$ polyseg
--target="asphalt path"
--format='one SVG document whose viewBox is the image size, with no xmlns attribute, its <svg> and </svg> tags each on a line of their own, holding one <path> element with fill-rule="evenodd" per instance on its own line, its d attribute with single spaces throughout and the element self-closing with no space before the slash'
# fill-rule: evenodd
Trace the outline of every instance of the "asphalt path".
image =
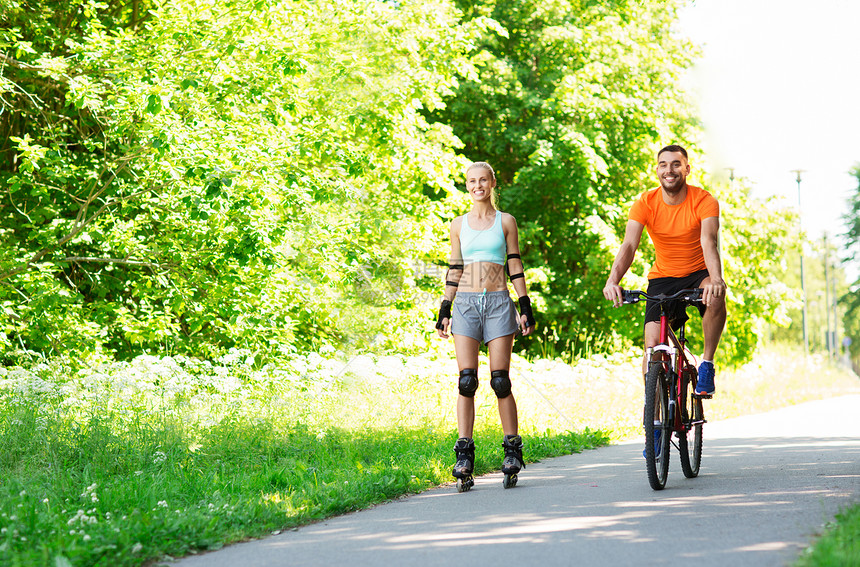
<svg viewBox="0 0 860 567">
<path fill-rule="evenodd" d="M 458 494 L 452 484 L 372 508 L 266 538 L 183 559 L 176 563 L 184 567 L 380 565 L 444 566 L 579 565 L 658 565 L 682 562 L 699 566 L 781 566 L 790 564 L 844 505 L 860 501 L 860 394 L 794 406 L 769 413 L 705 424 L 702 467 L 698 479 L 685 479 L 674 446 L 666 489 L 654 492 L 647 483 L 641 440 L 529 464 L 515 489 L 503 490 L 501 473 L 482 476 L 470 492 Z"/>
</svg>

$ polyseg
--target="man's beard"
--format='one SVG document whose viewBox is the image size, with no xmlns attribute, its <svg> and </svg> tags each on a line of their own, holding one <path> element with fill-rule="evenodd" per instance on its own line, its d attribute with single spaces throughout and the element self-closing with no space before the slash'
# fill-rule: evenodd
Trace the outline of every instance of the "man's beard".
<svg viewBox="0 0 860 567">
<path fill-rule="evenodd" d="M 661 187 L 668 193 L 672 195 L 678 194 L 686 185 L 686 181 L 685 177 L 679 177 L 669 186 L 667 186 L 667 182 L 662 178 L 660 180 Z"/>
</svg>

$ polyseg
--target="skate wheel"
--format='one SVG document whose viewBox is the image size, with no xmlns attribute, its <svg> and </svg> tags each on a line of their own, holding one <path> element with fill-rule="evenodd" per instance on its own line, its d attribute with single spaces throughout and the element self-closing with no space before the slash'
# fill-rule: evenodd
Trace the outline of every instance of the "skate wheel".
<svg viewBox="0 0 860 567">
<path fill-rule="evenodd" d="M 505 474 L 504 476 L 503 485 L 505 489 L 512 488 L 516 486 L 518 478 L 517 474 Z"/>
<path fill-rule="evenodd" d="M 472 476 L 467 478 L 458 478 L 456 483 L 458 492 L 462 493 L 470 490 L 474 484 Z"/>
</svg>

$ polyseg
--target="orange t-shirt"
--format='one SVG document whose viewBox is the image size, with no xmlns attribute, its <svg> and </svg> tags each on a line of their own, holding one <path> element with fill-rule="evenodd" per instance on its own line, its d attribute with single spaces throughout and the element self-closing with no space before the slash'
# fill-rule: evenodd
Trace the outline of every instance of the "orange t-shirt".
<svg viewBox="0 0 860 567">
<path fill-rule="evenodd" d="M 628 218 L 644 225 L 647 229 L 655 248 L 656 260 L 649 273 L 648 279 L 664 277 L 684 277 L 700 270 L 706 269 L 703 250 L 701 246 L 701 220 L 712 217 L 719 217 L 719 203 L 710 193 L 698 187 L 688 185 L 686 198 L 680 205 L 669 206 L 664 202 L 661 187 L 644 192 L 631 208 Z"/>
</svg>

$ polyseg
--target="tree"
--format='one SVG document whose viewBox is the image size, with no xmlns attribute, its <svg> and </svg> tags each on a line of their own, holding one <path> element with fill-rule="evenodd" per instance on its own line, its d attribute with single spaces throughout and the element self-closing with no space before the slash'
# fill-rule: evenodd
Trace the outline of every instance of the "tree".
<svg viewBox="0 0 860 567">
<path fill-rule="evenodd" d="M 409 260 L 442 230 L 439 219 L 449 205 L 426 195 L 446 196 L 460 163 L 450 128 L 425 121 L 418 109 L 435 107 L 454 84 L 453 71 L 469 66 L 463 54 L 471 37 L 445 2 L 273 1 L 211 3 L 187 0 L 152 7 L 143 2 L 106 4 L 79 0 L 58 11 L 62 29 L 53 29 L 47 5 L 39 18 L 30 19 L 27 6 L 4 13 L 2 101 L 14 152 L 6 148 L 2 180 L 9 194 L 0 207 L 3 230 L 0 263 L 0 299 L 7 314 L 6 350 L 16 345 L 44 353 L 85 353 L 104 347 L 122 356 L 156 348 L 208 355 L 238 343 L 265 351 L 305 348 L 371 338 L 382 325 L 401 324 L 416 298 L 403 293 L 413 272 Z M 151 8 L 145 21 L 138 19 L 142 7 Z"/>
<path fill-rule="evenodd" d="M 855 274 L 858 257 L 858 244 L 860 244 L 860 163 L 852 169 L 851 174 L 857 179 L 858 187 L 848 201 L 848 210 L 843 217 L 846 227 L 844 235 L 846 242 L 845 256 L 843 260 L 844 265 L 849 266 L 853 265 Z M 843 317 L 844 331 L 847 337 L 851 338 L 850 354 L 856 368 L 860 363 L 860 316 L 860 280 L 857 280 L 847 292 L 841 295 L 839 303 L 845 310 Z"/>
</svg>

